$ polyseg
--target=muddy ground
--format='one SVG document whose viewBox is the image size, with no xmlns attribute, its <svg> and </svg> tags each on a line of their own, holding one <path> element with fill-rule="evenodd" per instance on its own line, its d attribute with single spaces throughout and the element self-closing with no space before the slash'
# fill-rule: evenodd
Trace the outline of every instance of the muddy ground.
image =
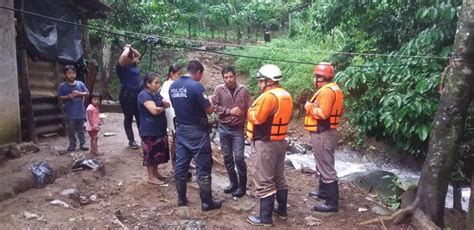
<svg viewBox="0 0 474 230">
<path fill-rule="evenodd" d="M 223 207 L 217 211 L 201 212 L 197 184 L 194 177 L 188 184 L 188 193 L 189 205 L 185 207 L 176 207 L 177 197 L 171 173 L 171 164 L 160 165 L 160 172 L 169 178 L 167 186 L 150 185 L 145 182 L 146 173 L 142 163 L 141 151 L 128 149 L 125 134 L 122 127 L 122 115 L 117 113 L 108 113 L 101 127 L 101 133 L 115 133 L 115 136 L 105 137 L 101 135 L 99 141 L 99 150 L 106 155 L 94 158 L 105 162 L 105 176 L 97 171 L 87 170 L 73 171 L 69 168 L 73 161 L 73 155 L 83 154 L 87 157 L 92 157 L 86 152 L 76 151 L 72 154 L 56 155 L 51 153 L 67 147 L 67 138 L 56 136 L 40 139 L 40 152 L 5 161 L 0 164 L 1 189 L 5 190 L 14 185 L 15 178 L 9 178 L 20 173 L 24 177 L 29 174 L 28 167 L 42 160 L 46 160 L 56 167 L 60 166 L 62 175 L 52 183 L 42 188 L 35 188 L 19 193 L 18 192 L 27 189 L 11 190 L 11 198 L 0 201 L 0 221 L 2 229 L 37 228 L 77 229 L 90 228 L 104 229 L 111 228 L 121 228 L 182 229 L 186 228 L 197 229 L 234 229 L 255 228 L 246 222 L 247 215 L 258 213 L 258 201 L 250 192 L 242 198 L 235 200 L 229 195 L 223 193 L 223 189 L 227 184 L 226 175 L 219 147 L 213 146 L 216 161 L 213 168 L 213 193 L 215 198 L 224 200 Z M 288 183 L 290 187 L 288 205 L 289 219 L 284 221 L 274 218 L 274 227 L 281 229 L 382 229 L 383 225 L 360 226 L 360 222 L 378 216 L 369 210 L 378 205 L 374 198 L 359 190 L 351 184 L 340 184 L 340 212 L 333 214 L 323 214 L 310 211 L 311 207 L 319 201 L 308 197 L 307 193 L 315 188 L 315 175 L 288 168 L 286 172 Z M 187 57 L 191 59 L 198 58 L 207 66 L 203 81 L 209 91 L 220 82 L 220 68 L 214 66 L 223 63 L 208 54 L 192 53 Z M 304 134 L 296 124 L 291 129 L 292 137 L 304 141 Z M 73 207 L 67 208 L 50 204 L 55 199 L 62 200 Z M 76 189 L 77 193 L 68 198 L 60 193 L 67 189 Z M 412 227 L 408 224 L 388 227 L 390 229 L 408 229 Z M 247 160 L 251 176 L 254 169 L 252 157 Z M 253 189 L 252 181 L 249 177 L 249 191 Z M 138 133 L 135 128 L 135 134 L 138 141 Z"/>
<path fill-rule="evenodd" d="M 114 132 L 117 136 L 105 137 L 101 136 L 99 149 L 106 155 L 95 158 L 103 161 L 105 165 L 105 175 L 103 176 L 97 171 L 88 170 L 76 171 L 69 171 L 44 188 L 35 188 L 19 194 L 0 203 L 0 220 L 3 228 L 11 229 L 18 228 L 116 228 L 121 227 L 113 222 L 116 215 L 126 227 L 133 228 L 179 228 L 192 227 L 210 229 L 214 228 L 239 229 L 252 227 L 245 221 L 247 215 L 258 212 L 258 200 L 250 195 L 234 201 L 231 196 L 223 193 L 223 188 L 226 184 L 224 167 L 216 162 L 213 169 L 214 178 L 213 193 L 215 198 L 224 200 L 223 206 L 219 211 L 201 212 L 197 184 L 194 179 L 188 184 L 188 198 L 190 202 L 189 207 L 176 207 L 176 193 L 170 173 L 171 167 L 167 164 L 160 167 L 161 173 L 170 178 L 167 186 L 156 186 L 145 183 L 145 169 L 142 165 L 141 151 L 128 149 L 125 135 L 122 129 L 122 114 L 110 113 L 103 123 L 101 132 Z M 360 221 L 375 217 L 370 211 L 358 212 L 358 208 L 370 208 L 375 205 L 374 202 L 366 200 L 367 195 L 357 192 L 351 185 L 341 184 L 340 211 L 336 214 L 317 214 L 309 210 L 318 201 L 307 197 L 307 192 L 313 189 L 315 181 L 314 175 L 301 173 L 300 171 L 287 169 L 287 178 L 291 189 L 289 193 L 289 219 L 285 221 L 275 219 L 275 227 L 296 229 L 317 227 L 324 229 L 377 229 L 381 226 L 357 226 Z M 29 165 L 42 159 L 46 159 L 50 162 L 59 161 L 63 164 L 72 164 L 72 157 L 67 153 L 61 157 L 51 154 L 47 145 L 67 147 L 67 138 L 51 137 L 40 141 L 42 150 L 38 153 L 26 155 L 18 159 L 8 160 L 1 165 L 2 171 L 9 167 L 11 172 L 21 170 L 26 172 Z M 64 190 L 73 188 L 89 200 L 86 204 L 82 204 L 76 199 L 59 194 Z M 53 199 L 59 199 L 73 206 L 73 210 L 50 204 Z M 25 212 L 36 214 L 43 217 L 27 219 Z M 218 147 L 214 146 L 216 158 L 222 163 Z M 249 158 L 249 170 L 253 172 L 253 162 Z M 75 151 L 88 156 L 87 152 Z M 5 173 L 2 177 L 9 177 Z M 249 189 L 253 188 L 250 182 Z"/>
</svg>

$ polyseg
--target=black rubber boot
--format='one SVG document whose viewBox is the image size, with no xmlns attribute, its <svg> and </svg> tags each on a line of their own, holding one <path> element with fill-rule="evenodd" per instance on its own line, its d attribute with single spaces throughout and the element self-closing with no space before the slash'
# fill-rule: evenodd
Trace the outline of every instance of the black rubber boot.
<svg viewBox="0 0 474 230">
<path fill-rule="evenodd" d="M 272 214 L 274 206 L 275 195 L 271 195 L 271 196 L 263 198 L 260 199 L 260 213 L 257 217 L 257 215 L 253 216 L 248 216 L 247 221 L 251 224 L 257 226 L 271 226 L 273 225 Z"/>
<path fill-rule="evenodd" d="M 208 211 L 221 208 L 222 204 L 222 201 L 217 200 L 213 200 L 212 195 L 211 186 L 210 182 L 209 184 L 199 184 L 199 193 L 201 200 L 201 207 L 202 211 Z"/>
<path fill-rule="evenodd" d="M 234 172 L 229 172 L 229 177 L 230 185 L 226 188 L 224 189 L 224 193 L 229 194 L 234 192 L 238 187 L 238 180 L 237 175 L 234 170 Z"/>
<path fill-rule="evenodd" d="M 326 192 L 325 185 L 322 181 L 320 176 L 319 183 L 319 188 L 315 191 L 309 192 L 308 195 L 310 197 L 317 197 L 324 200 L 328 198 L 327 197 Z"/>
<path fill-rule="evenodd" d="M 178 195 L 178 207 L 181 206 L 186 206 L 188 202 L 187 198 L 186 197 L 186 193 L 187 185 L 186 181 L 176 180 L 176 188 Z"/>
<path fill-rule="evenodd" d="M 275 206 L 273 213 L 279 217 L 281 219 L 286 220 L 288 216 L 287 209 L 288 190 L 277 190 L 276 196 L 276 200 L 278 204 L 276 208 Z"/>
<path fill-rule="evenodd" d="M 243 175 L 239 175 L 239 186 L 236 191 L 232 193 L 233 197 L 239 197 L 239 198 L 245 195 L 246 195 L 247 179 L 247 175 L 245 174 Z"/>
<path fill-rule="evenodd" d="M 327 184 L 324 185 L 326 186 L 327 198 L 325 204 L 319 204 L 314 206 L 312 210 L 312 211 L 323 212 L 338 212 L 338 204 L 339 196 L 338 181 L 334 181 L 334 182 Z"/>
</svg>

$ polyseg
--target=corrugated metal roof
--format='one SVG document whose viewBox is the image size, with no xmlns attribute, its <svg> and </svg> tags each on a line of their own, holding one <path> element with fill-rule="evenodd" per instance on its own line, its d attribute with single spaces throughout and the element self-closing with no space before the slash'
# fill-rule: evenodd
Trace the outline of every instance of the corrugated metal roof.
<svg viewBox="0 0 474 230">
<path fill-rule="evenodd" d="M 109 12 L 114 11 L 114 10 L 99 0 L 70 0 L 73 4 L 77 5 L 81 11 L 81 13 L 85 15 L 87 18 L 94 19 L 101 18 L 105 18 L 108 11 Z"/>
</svg>

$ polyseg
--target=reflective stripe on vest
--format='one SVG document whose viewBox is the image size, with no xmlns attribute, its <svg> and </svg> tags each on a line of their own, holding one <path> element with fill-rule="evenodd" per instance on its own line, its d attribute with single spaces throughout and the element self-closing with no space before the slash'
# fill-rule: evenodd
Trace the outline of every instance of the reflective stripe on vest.
<svg viewBox="0 0 474 230">
<path fill-rule="evenodd" d="M 321 119 L 317 119 L 310 115 L 306 114 L 305 119 L 304 126 L 305 124 L 305 129 L 311 132 L 319 132 L 330 129 L 335 129 L 339 126 L 340 122 L 340 118 L 342 114 L 343 110 L 343 95 L 341 90 L 336 83 L 329 83 L 324 86 L 316 92 L 309 102 L 314 103 L 317 97 L 324 88 L 330 88 L 334 93 L 335 97 L 335 101 L 332 108 L 329 118 L 323 120 Z"/>
<path fill-rule="evenodd" d="M 285 140 L 288 130 L 288 125 L 291 118 L 292 112 L 293 104 L 291 96 L 288 92 L 281 88 L 275 88 L 264 93 L 253 103 L 252 107 L 255 107 L 258 101 L 268 93 L 274 95 L 277 99 L 278 103 L 278 107 L 275 113 L 268 117 L 264 123 L 257 125 L 255 125 L 249 121 L 247 122 L 246 131 L 247 137 L 256 140 Z"/>
</svg>

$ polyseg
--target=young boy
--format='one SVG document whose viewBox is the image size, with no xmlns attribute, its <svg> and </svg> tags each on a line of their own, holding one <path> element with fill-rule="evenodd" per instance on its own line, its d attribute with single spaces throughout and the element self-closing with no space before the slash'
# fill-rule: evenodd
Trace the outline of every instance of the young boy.
<svg viewBox="0 0 474 230">
<path fill-rule="evenodd" d="M 98 135 L 100 128 L 99 129 L 100 121 L 100 116 L 99 107 L 101 103 L 101 96 L 97 93 L 92 93 L 90 99 L 91 97 L 91 102 L 88 106 L 86 110 L 86 121 L 85 125 L 90 137 L 90 154 L 98 156 L 103 155 L 103 153 L 99 153 L 98 150 Z"/>
<path fill-rule="evenodd" d="M 84 84 L 80 81 L 76 81 L 76 68 L 72 65 L 66 65 L 64 68 L 65 82 L 61 83 L 58 90 L 59 99 L 63 101 L 64 105 L 64 110 L 66 115 L 67 129 L 69 140 L 69 147 L 66 149 L 69 151 L 74 151 L 76 147 L 76 132 L 79 139 L 80 149 L 84 151 L 90 150 L 85 145 L 85 140 L 84 127 L 85 113 L 83 103 L 84 97 L 89 95 L 89 92 Z"/>
</svg>

